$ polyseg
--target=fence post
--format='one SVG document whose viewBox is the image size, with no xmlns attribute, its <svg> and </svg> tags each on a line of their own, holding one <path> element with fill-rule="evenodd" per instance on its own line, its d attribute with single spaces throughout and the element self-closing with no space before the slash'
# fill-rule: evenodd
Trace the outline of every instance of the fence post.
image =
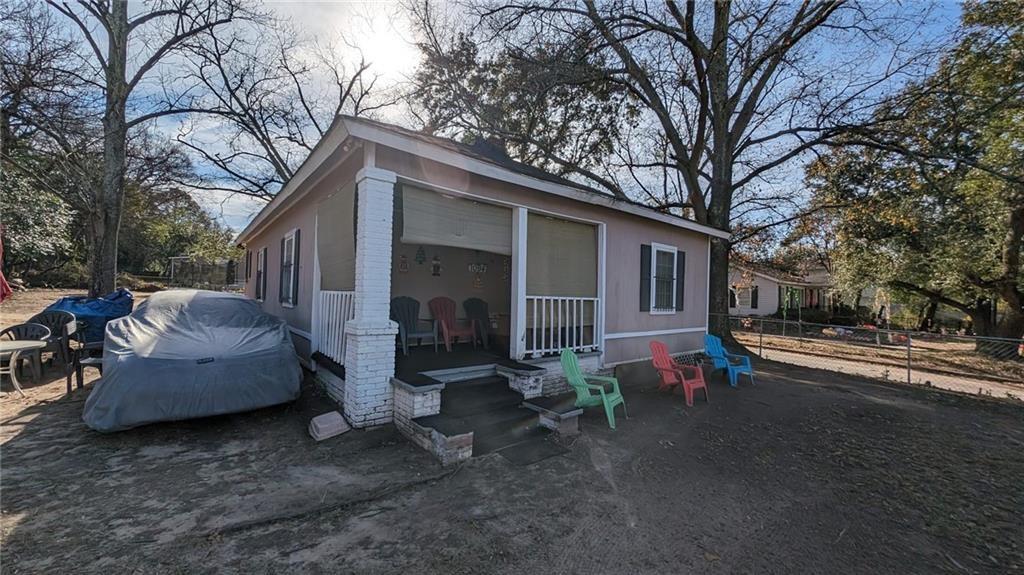
<svg viewBox="0 0 1024 575">
<path fill-rule="evenodd" d="M 912 339 L 910 332 L 906 332 L 907 348 L 907 383 L 910 384 L 912 383 L 912 363 L 911 359 Z"/>
<path fill-rule="evenodd" d="M 758 354 L 760 358 L 764 359 L 763 350 L 763 338 L 764 320 L 762 317 L 759 321 L 760 325 L 759 326 L 759 352 Z"/>
<path fill-rule="evenodd" d="M 802 347 L 802 321 L 798 321 L 797 323 L 798 331 L 798 347 Z"/>
</svg>

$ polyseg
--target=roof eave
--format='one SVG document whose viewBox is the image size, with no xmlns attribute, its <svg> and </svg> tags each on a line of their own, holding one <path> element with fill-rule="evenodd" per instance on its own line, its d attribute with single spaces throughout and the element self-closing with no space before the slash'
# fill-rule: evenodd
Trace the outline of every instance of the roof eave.
<svg viewBox="0 0 1024 575">
<path fill-rule="evenodd" d="M 480 175 L 593 205 L 601 206 L 697 232 L 725 239 L 732 237 L 729 232 L 676 216 L 662 213 L 649 208 L 618 199 L 610 195 L 602 196 L 574 187 L 543 180 L 479 159 L 470 157 L 428 142 L 416 140 L 389 130 L 351 118 L 345 118 L 344 123 L 350 134 L 354 137 L 435 161 Z"/>
</svg>

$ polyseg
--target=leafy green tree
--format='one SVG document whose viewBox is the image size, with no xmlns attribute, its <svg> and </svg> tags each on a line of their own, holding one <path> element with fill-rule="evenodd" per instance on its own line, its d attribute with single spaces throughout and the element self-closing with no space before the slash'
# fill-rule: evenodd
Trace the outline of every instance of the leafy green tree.
<svg viewBox="0 0 1024 575">
<path fill-rule="evenodd" d="M 0 204 L 3 208 L 0 223 L 4 245 L 4 269 L 10 274 L 20 276 L 30 270 L 36 273 L 42 273 L 62 266 L 74 258 L 71 231 L 76 215 L 59 196 L 47 190 L 33 187 L 28 179 L 16 173 L 9 173 L 0 179 Z"/>
<path fill-rule="evenodd" d="M 854 136 L 846 143 L 864 146 L 860 151 L 841 150 L 813 164 L 808 180 L 820 200 L 848 203 L 838 227 L 837 274 L 845 284 L 879 282 L 962 311 L 972 318 L 977 334 L 1014 338 L 1024 336 L 1024 276 L 1021 271 L 1024 232 L 1024 4 L 1012 2 L 965 3 L 962 33 L 959 42 L 927 80 L 910 86 L 878 112 L 889 117 L 874 133 Z"/>
</svg>

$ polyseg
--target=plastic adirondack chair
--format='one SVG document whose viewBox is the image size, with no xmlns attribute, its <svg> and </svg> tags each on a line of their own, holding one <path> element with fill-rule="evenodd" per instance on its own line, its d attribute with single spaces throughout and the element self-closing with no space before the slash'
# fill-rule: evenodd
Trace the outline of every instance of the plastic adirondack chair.
<svg viewBox="0 0 1024 575">
<path fill-rule="evenodd" d="M 705 350 L 708 356 L 712 359 L 715 369 L 725 369 L 729 380 L 729 384 L 735 388 L 738 384 L 738 378 L 739 374 L 745 373 L 749 376 L 751 383 L 754 383 L 754 373 L 749 356 L 728 353 L 725 349 L 720 339 L 716 336 L 709 334 L 705 334 L 704 338 L 705 344 Z"/>
<path fill-rule="evenodd" d="M 72 313 L 61 310 L 46 310 L 30 318 L 29 322 L 44 325 L 50 330 L 51 334 L 47 340 L 47 345 L 41 352 L 51 352 L 51 366 L 55 359 L 59 362 L 63 372 L 67 379 L 68 394 L 71 392 L 71 374 L 74 368 L 74 352 L 71 347 L 72 335 L 76 333 L 77 327 L 76 317 Z"/>
<path fill-rule="evenodd" d="M 603 406 L 610 429 L 616 429 L 614 409 L 618 405 L 622 405 L 624 416 L 628 418 L 625 401 L 622 395 L 616 378 L 583 374 L 579 367 L 578 359 L 574 352 L 568 349 L 561 349 L 561 365 L 569 384 L 575 392 L 577 397 L 575 405 L 582 408 L 588 407 Z M 606 390 L 604 383 L 611 383 L 611 391 Z M 591 381 L 600 382 L 592 385 Z"/>
<path fill-rule="evenodd" d="M 46 326 L 35 323 L 24 323 L 8 327 L 0 331 L 0 339 L 6 339 L 14 341 L 36 340 L 45 341 L 51 337 L 51 332 Z M 42 371 L 41 366 L 41 350 L 33 350 L 19 357 L 19 365 L 23 359 L 29 359 L 31 364 L 34 380 L 37 382 L 41 380 Z M 2 360 L 9 361 L 11 354 L 4 354 Z M 20 366 L 10 365 L 11 370 L 18 368 Z"/>
<path fill-rule="evenodd" d="M 399 339 L 405 356 L 409 355 L 408 347 L 409 341 L 415 339 L 419 346 L 424 338 L 431 338 L 435 354 L 437 351 L 438 339 L 437 321 L 430 319 L 419 319 L 420 302 L 415 299 L 408 297 L 403 296 L 392 299 L 390 307 L 390 318 L 399 325 Z M 430 328 L 425 330 L 420 327 L 424 323 L 429 324 Z"/>
<path fill-rule="evenodd" d="M 452 299 L 441 296 L 433 299 L 428 302 L 429 309 L 434 317 L 439 323 L 446 350 L 450 352 L 452 342 L 460 337 L 468 337 L 476 348 L 476 335 L 475 322 L 468 320 L 468 324 L 459 325 L 456 319 L 456 304 Z"/>
<path fill-rule="evenodd" d="M 706 401 L 709 402 L 709 392 L 703 376 L 703 372 L 699 366 L 686 365 L 675 362 L 669 353 L 665 344 L 657 340 L 649 342 L 652 353 L 652 362 L 660 377 L 659 390 L 671 389 L 677 385 L 682 387 L 684 392 L 686 405 L 692 408 L 694 390 L 703 389 Z"/>
<path fill-rule="evenodd" d="M 476 324 L 479 334 L 480 341 L 485 349 L 489 347 L 490 339 L 490 324 L 489 307 L 486 301 L 478 298 L 469 298 L 463 302 L 463 307 L 466 313 L 466 317 Z"/>
</svg>

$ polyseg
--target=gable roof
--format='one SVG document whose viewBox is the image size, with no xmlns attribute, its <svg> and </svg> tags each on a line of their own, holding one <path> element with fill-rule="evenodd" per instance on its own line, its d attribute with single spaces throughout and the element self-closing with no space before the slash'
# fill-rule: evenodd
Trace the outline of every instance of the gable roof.
<svg viewBox="0 0 1024 575">
<path fill-rule="evenodd" d="M 684 218 L 659 211 L 635 201 L 623 199 L 512 159 L 496 148 L 485 145 L 469 145 L 449 139 L 422 133 L 391 124 L 340 114 L 304 162 L 271 202 L 263 208 L 239 235 L 237 242 L 242 243 L 276 216 L 278 209 L 293 195 L 328 156 L 348 139 L 353 138 L 395 149 L 487 177 L 590 204 L 606 207 L 693 231 L 722 238 L 730 238 L 729 232 Z"/>
<path fill-rule="evenodd" d="M 779 284 L 802 287 L 832 287 L 829 282 L 820 282 L 808 281 L 806 276 L 802 276 L 769 265 L 751 262 L 737 263 L 731 262 L 729 267 L 747 271 L 754 275 L 773 281 Z"/>
</svg>

